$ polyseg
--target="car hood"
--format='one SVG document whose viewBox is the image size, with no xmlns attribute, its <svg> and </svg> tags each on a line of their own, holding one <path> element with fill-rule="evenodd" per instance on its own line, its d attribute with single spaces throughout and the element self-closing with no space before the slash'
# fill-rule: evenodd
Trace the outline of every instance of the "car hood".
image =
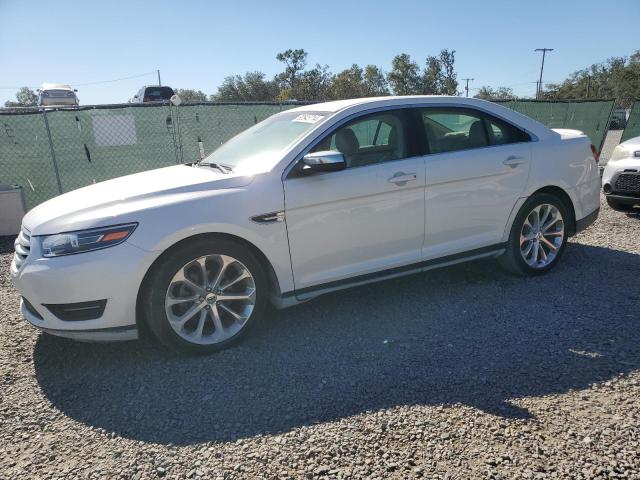
<svg viewBox="0 0 640 480">
<path fill-rule="evenodd" d="M 195 167 L 184 165 L 177 165 L 117 178 L 78 189 L 61 195 L 39 205 L 27 213 L 23 220 L 23 226 L 29 230 L 32 235 L 43 235 L 136 221 L 136 212 L 151 208 L 159 208 L 163 205 L 191 201 L 198 198 L 215 195 L 225 190 L 246 186 L 252 181 L 253 176 L 223 173 L 217 169 L 209 167 Z"/>
</svg>

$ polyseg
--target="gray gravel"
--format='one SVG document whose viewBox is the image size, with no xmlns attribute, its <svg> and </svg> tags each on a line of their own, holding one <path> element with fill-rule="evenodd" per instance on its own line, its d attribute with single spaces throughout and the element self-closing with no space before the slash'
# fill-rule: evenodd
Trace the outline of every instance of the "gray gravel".
<svg viewBox="0 0 640 480">
<path fill-rule="evenodd" d="M 103 345 L 80 344 L 39 334 L 18 316 L 18 296 L 8 280 L 9 246 L 0 257 L 0 478 L 323 478 L 573 478 L 640 478 L 640 217 L 614 212 L 604 205 L 599 220 L 592 228 L 572 240 L 559 267 L 542 278 L 522 279 L 506 275 L 491 261 L 481 261 L 324 296 L 307 304 L 269 315 L 267 321 L 241 346 L 209 357 L 187 358 L 170 354 L 151 342 Z"/>
</svg>

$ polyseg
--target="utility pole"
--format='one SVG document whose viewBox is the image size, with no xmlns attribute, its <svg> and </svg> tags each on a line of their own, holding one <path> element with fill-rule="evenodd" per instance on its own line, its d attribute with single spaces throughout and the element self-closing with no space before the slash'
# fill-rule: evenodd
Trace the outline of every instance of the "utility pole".
<svg viewBox="0 0 640 480">
<path fill-rule="evenodd" d="M 161 86 L 161 82 L 160 71 L 158 68 L 157 73 L 158 81 L 158 85 Z"/>
<path fill-rule="evenodd" d="M 469 95 L 469 81 L 473 81 L 475 79 L 473 78 L 462 78 L 461 80 L 466 82 L 466 86 L 465 89 L 466 93 L 466 97 L 470 96 Z"/>
<path fill-rule="evenodd" d="M 555 50 L 552 48 L 538 48 L 538 49 L 533 50 L 537 52 L 540 51 L 542 52 L 542 58 L 540 74 L 538 85 L 537 93 L 536 97 L 539 99 L 541 95 L 542 91 L 542 78 L 544 65 L 545 55 L 546 57 L 546 52 L 549 51 L 549 52 Z"/>
</svg>

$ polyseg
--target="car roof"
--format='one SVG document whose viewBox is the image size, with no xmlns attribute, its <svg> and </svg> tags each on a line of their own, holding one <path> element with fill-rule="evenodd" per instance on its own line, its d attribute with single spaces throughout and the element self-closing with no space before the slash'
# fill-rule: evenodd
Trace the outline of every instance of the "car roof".
<svg viewBox="0 0 640 480">
<path fill-rule="evenodd" d="M 315 111 L 336 112 L 357 105 L 366 105 L 372 107 L 379 106 L 426 103 L 424 104 L 445 103 L 450 104 L 452 103 L 471 106 L 479 106 L 492 103 L 486 101 L 472 98 L 453 96 L 431 95 L 413 95 L 411 96 L 389 96 L 371 97 L 340 100 L 301 106 L 293 110 L 306 111 Z"/>
<path fill-rule="evenodd" d="M 53 83 L 43 83 L 41 87 L 41 90 L 59 89 L 63 89 L 72 90 L 71 86 L 69 84 Z"/>
<path fill-rule="evenodd" d="M 361 111 L 365 109 L 383 107 L 401 107 L 405 105 L 414 106 L 418 105 L 432 106 L 440 104 L 444 106 L 454 106 L 474 108 L 488 112 L 516 124 L 535 135 L 540 139 L 560 136 L 541 123 L 516 111 L 495 103 L 479 99 L 456 96 L 428 95 L 413 95 L 411 96 L 391 96 L 360 98 L 327 102 L 301 106 L 287 111 L 305 111 L 328 112 L 334 114 Z"/>
</svg>

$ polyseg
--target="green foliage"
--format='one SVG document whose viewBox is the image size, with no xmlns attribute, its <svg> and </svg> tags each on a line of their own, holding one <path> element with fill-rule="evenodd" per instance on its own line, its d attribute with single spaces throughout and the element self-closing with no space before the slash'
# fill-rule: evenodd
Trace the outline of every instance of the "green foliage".
<svg viewBox="0 0 640 480">
<path fill-rule="evenodd" d="M 332 76 L 327 65 L 322 66 L 318 64 L 312 69 L 304 71 L 299 74 L 293 87 L 282 89 L 277 97 L 280 100 L 317 101 L 326 100 L 330 95 L 331 84 Z"/>
<path fill-rule="evenodd" d="M 363 87 L 363 96 L 367 97 L 376 96 L 384 96 L 389 95 L 388 83 L 384 73 L 381 69 L 374 65 L 367 65 L 364 70 Z"/>
<path fill-rule="evenodd" d="M 236 75 L 226 77 L 223 82 L 218 88 L 218 92 L 210 97 L 212 101 L 275 101 L 279 91 L 278 87 L 275 81 L 271 81 L 265 80 L 266 75 L 258 71 L 244 73 L 244 76 Z"/>
<path fill-rule="evenodd" d="M 7 101 L 5 103 L 5 107 L 20 107 L 35 106 L 37 105 L 38 97 L 36 93 L 27 87 L 20 88 L 16 95 L 17 102 Z"/>
<path fill-rule="evenodd" d="M 489 86 L 482 86 L 474 97 L 480 99 L 493 101 L 494 100 L 507 100 L 516 98 L 512 89 L 505 87 L 499 87 L 496 89 L 494 89 Z"/>
<path fill-rule="evenodd" d="M 355 64 L 354 64 L 349 68 L 339 73 L 333 77 L 331 88 L 331 96 L 335 99 L 341 99 L 358 98 L 364 96 L 364 78 L 362 68 Z"/>
<path fill-rule="evenodd" d="M 594 64 L 587 68 L 574 72 L 560 84 L 549 84 L 543 91 L 543 98 L 550 99 L 576 99 L 599 98 L 615 98 L 618 107 L 629 108 L 635 99 L 640 98 L 640 50 L 636 50 L 630 57 L 612 57 L 602 63 Z"/>
<path fill-rule="evenodd" d="M 298 80 L 299 80 L 306 65 L 307 52 L 303 49 L 297 49 L 295 50 L 289 49 L 276 55 L 276 59 L 285 64 L 285 71 L 276 76 L 276 81 L 281 84 L 283 89 L 294 89 Z"/>
<path fill-rule="evenodd" d="M 203 102 L 207 101 L 207 95 L 203 92 L 199 90 L 189 89 L 178 89 L 174 91 L 181 99 L 185 103 L 194 103 Z"/>
<path fill-rule="evenodd" d="M 455 50 L 443 49 L 438 56 L 427 56 L 425 70 L 421 73 L 418 64 L 411 60 L 408 54 L 397 55 L 392 61 L 392 70 L 387 76 L 388 81 L 396 95 L 424 94 L 429 95 L 459 95 L 457 90 L 458 84 L 454 67 L 455 63 Z"/>
<path fill-rule="evenodd" d="M 389 84 L 396 95 L 404 95 L 421 94 L 421 88 L 420 69 L 417 63 L 411 60 L 411 57 L 407 54 L 403 53 L 394 57 L 392 61 L 392 70 L 388 73 L 387 78 Z"/>
<path fill-rule="evenodd" d="M 439 94 L 456 95 L 458 85 L 454 69 L 455 51 L 442 50 L 438 57 L 428 56 L 426 69 L 423 73 L 418 64 L 407 54 L 399 54 L 393 59 L 391 71 L 386 76 L 382 69 L 374 65 L 368 65 L 363 68 L 356 64 L 334 75 L 330 71 L 327 65 L 316 64 L 313 68 L 307 69 L 307 52 L 303 49 L 289 49 L 276 55 L 276 59 L 284 64 L 284 71 L 274 76 L 272 80 L 266 80 L 266 75 L 261 72 L 248 72 L 242 76 L 236 75 L 226 77 L 211 100 L 220 101 L 284 101 L 288 100 L 309 101 L 316 101 L 390 95 L 390 89 L 397 95 L 428 94 Z"/>
</svg>

